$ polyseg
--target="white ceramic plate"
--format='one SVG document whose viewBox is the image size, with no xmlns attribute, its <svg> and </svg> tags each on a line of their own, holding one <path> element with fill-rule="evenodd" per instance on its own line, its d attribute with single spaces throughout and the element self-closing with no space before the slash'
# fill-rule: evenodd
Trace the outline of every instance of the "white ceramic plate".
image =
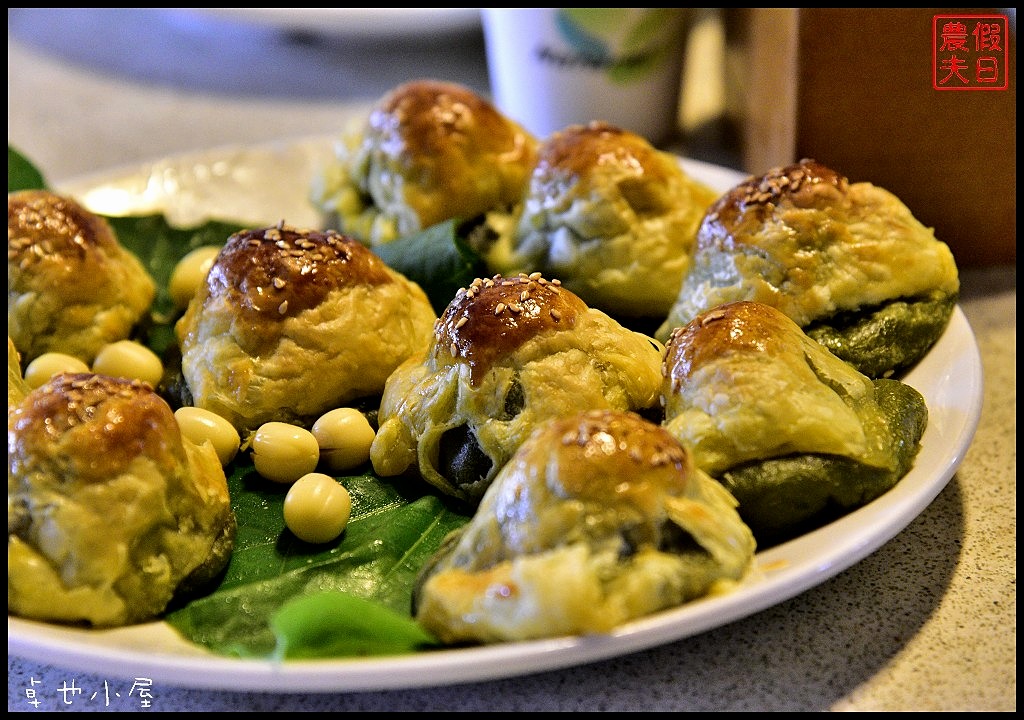
<svg viewBox="0 0 1024 720">
<path fill-rule="evenodd" d="M 192 11 L 276 28 L 342 36 L 376 39 L 407 38 L 472 31 L 479 28 L 481 24 L 479 8 L 197 8 Z"/>
<path fill-rule="evenodd" d="M 929 422 L 915 466 L 892 490 L 870 504 L 818 530 L 757 554 L 753 573 L 731 594 L 699 600 L 628 624 L 605 636 L 559 638 L 395 657 L 278 663 L 224 658 L 187 643 L 162 622 L 108 631 L 77 630 L 8 617 L 8 654 L 110 677 L 147 676 L 164 685 L 213 689 L 300 692 L 326 692 L 410 688 L 495 679 L 584 664 L 676 641 L 746 617 L 806 591 L 863 559 L 905 528 L 940 493 L 960 464 L 977 428 L 982 402 L 982 371 L 976 341 L 959 307 L 939 343 L 904 380 L 924 394 L 929 410 Z M 62 186 L 97 211 L 111 215 L 164 210 L 177 221 L 190 223 L 213 215 L 262 225 L 284 219 L 296 224 L 316 225 L 320 219 L 305 199 L 314 173 L 331 155 L 331 139 L 318 138 L 253 148 L 225 148 L 97 175 Z M 738 172 L 684 159 L 686 170 L 724 192 L 743 178 Z"/>
</svg>

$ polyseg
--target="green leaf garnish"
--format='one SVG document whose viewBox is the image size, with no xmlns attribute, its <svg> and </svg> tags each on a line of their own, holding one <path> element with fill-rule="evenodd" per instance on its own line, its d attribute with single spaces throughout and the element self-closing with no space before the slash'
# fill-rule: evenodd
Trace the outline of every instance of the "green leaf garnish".
<svg viewBox="0 0 1024 720">
<path fill-rule="evenodd" d="M 272 616 L 271 625 L 278 642 L 275 654 L 277 659 L 310 659 L 357 656 L 388 655 L 411 653 L 426 646 L 437 645 L 437 640 L 406 614 L 395 612 L 386 607 L 344 592 L 323 591 L 288 601 Z"/>
<path fill-rule="evenodd" d="M 412 588 L 421 567 L 440 545 L 446 535 L 466 523 L 469 517 L 447 508 L 440 499 L 431 495 L 415 495 L 420 486 L 407 490 L 367 472 L 363 475 L 339 478 L 352 496 L 352 517 L 339 539 L 323 545 L 304 544 L 284 528 L 282 507 L 287 487 L 260 478 L 246 458 L 237 461 L 228 483 L 238 527 L 234 551 L 224 577 L 215 591 L 167 614 L 166 621 L 187 639 L 222 654 L 243 657 L 268 657 L 279 651 L 273 619 L 284 604 L 327 591 L 348 594 L 376 604 L 411 621 Z M 378 643 L 394 652 L 406 642 L 407 628 L 394 638 L 368 621 L 351 618 L 345 623 L 371 625 L 358 629 L 363 635 L 378 634 Z M 290 656 L 323 652 L 323 646 L 304 647 L 294 634 L 287 640 Z"/>
<path fill-rule="evenodd" d="M 152 309 L 152 325 L 143 329 L 147 334 L 144 340 L 158 355 L 163 356 L 166 350 L 176 343 L 173 333 L 173 322 L 176 318 L 173 301 L 169 292 L 169 280 L 177 262 L 191 251 L 203 246 L 223 246 L 231 234 L 244 228 L 239 223 L 212 221 L 186 228 L 178 228 L 171 226 L 163 215 L 144 215 L 146 216 L 105 217 L 113 228 L 121 244 L 141 260 L 157 284 L 157 294 Z"/>
<path fill-rule="evenodd" d="M 375 248 L 375 252 L 385 263 L 411 280 L 417 282 L 428 296 L 437 314 L 441 315 L 460 287 L 466 287 L 477 277 L 488 274 L 480 256 L 470 248 L 465 239 L 465 230 L 473 224 L 452 219 L 429 227 L 420 232 L 391 241 Z"/>
<path fill-rule="evenodd" d="M 29 189 L 44 189 L 48 186 L 41 172 L 23 155 L 9 144 L 8 149 L 8 193 Z"/>
</svg>

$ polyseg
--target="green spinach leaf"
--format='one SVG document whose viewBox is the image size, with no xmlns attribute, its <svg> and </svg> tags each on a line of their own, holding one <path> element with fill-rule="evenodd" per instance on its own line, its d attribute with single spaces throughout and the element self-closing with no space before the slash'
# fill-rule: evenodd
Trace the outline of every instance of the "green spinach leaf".
<svg viewBox="0 0 1024 720">
<path fill-rule="evenodd" d="M 281 660 L 400 654 L 412 652 L 438 643 L 418 624 L 405 615 L 347 593 L 330 591 L 324 591 L 286 602 L 274 616 L 271 624 L 278 641 L 276 656 Z"/>
<path fill-rule="evenodd" d="M 391 241 L 375 248 L 376 254 L 394 269 L 420 285 L 428 296 L 437 314 L 441 315 L 460 287 L 466 287 L 477 277 L 486 275 L 487 271 L 480 255 L 471 249 L 465 238 L 466 229 L 473 225 L 453 219 L 429 227 L 420 232 Z"/>
<path fill-rule="evenodd" d="M 48 186 L 41 172 L 21 153 L 9 144 L 8 151 L 8 193 L 28 189 L 44 189 Z"/>
<path fill-rule="evenodd" d="M 385 611 L 411 622 L 412 589 L 419 570 L 447 534 L 466 523 L 468 517 L 451 509 L 435 496 L 409 494 L 368 471 L 362 475 L 339 478 L 352 495 L 352 516 L 342 536 L 325 545 L 308 545 L 283 528 L 282 509 L 287 487 L 262 479 L 244 459 L 228 480 L 239 529 L 234 551 L 223 579 L 215 591 L 167 614 L 166 621 L 187 639 L 220 653 L 242 657 L 266 657 L 282 652 L 275 631 L 275 616 L 285 605 L 326 592 L 340 593 L 373 603 L 380 611 L 330 618 L 319 631 L 375 638 L 380 647 L 393 651 L 408 647 L 409 628 L 406 623 L 377 625 L 378 616 Z M 285 655 L 310 657 L 322 652 L 328 640 L 302 625 L 317 624 L 316 618 L 296 608 L 308 607 L 300 603 L 289 611 L 281 627 L 289 627 Z M 346 647 L 342 637 L 326 646 Z M 359 654 L 369 651 L 360 641 Z M 428 642 L 421 636 L 415 645 Z M 314 643 L 307 647 L 301 637 Z"/>
</svg>

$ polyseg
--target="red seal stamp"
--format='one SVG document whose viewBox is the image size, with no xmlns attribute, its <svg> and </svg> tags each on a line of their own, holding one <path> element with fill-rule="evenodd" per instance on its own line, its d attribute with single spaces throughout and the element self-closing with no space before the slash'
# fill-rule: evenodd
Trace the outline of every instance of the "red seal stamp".
<svg viewBox="0 0 1024 720">
<path fill-rule="evenodd" d="M 934 15 L 933 20 L 932 36 L 933 54 L 933 87 L 937 90 L 1006 90 L 1008 86 L 1008 17 L 1004 15 Z"/>
</svg>

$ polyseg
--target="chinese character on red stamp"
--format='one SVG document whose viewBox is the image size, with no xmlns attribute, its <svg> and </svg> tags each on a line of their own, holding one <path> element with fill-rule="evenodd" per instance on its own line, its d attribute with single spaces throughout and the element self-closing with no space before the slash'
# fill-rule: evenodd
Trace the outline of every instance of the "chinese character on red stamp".
<svg viewBox="0 0 1024 720">
<path fill-rule="evenodd" d="M 933 87 L 937 90 L 1004 90 L 1008 88 L 1008 17 L 1004 15 L 934 15 L 933 20 L 932 38 L 933 50 Z"/>
</svg>

